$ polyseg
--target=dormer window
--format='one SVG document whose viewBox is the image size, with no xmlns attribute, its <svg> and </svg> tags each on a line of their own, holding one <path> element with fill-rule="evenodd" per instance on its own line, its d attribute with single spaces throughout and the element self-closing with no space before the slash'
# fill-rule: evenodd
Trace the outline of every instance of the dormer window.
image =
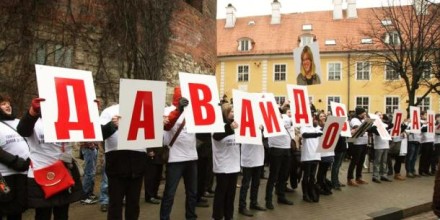
<svg viewBox="0 0 440 220">
<path fill-rule="evenodd" d="M 299 41 L 299 45 L 300 47 L 311 44 L 312 43 L 315 41 L 316 41 L 315 35 L 309 34 L 303 34 L 305 35 L 301 35 L 298 40 Z"/>
<path fill-rule="evenodd" d="M 381 21 L 382 25 L 385 26 L 389 26 L 393 24 L 391 20 L 389 19 L 385 19 Z"/>
<path fill-rule="evenodd" d="M 393 45 L 398 45 L 400 44 L 400 40 L 398 32 L 394 31 L 386 33 L 384 41 L 386 44 Z"/>
<path fill-rule="evenodd" d="M 311 31 L 312 29 L 312 25 L 310 24 L 305 24 L 302 26 L 302 30 L 305 31 Z"/>
<path fill-rule="evenodd" d="M 248 51 L 252 50 L 253 42 L 251 39 L 247 38 L 243 38 L 238 41 L 238 48 L 236 48 L 240 51 Z"/>
</svg>

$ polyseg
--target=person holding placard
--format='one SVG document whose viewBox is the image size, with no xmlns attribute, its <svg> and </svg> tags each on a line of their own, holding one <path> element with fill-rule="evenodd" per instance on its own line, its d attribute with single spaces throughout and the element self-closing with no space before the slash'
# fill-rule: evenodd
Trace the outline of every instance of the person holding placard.
<svg viewBox="0 0 440 220">
<path fill-rule="evenodd" d="M 0 176 L 3 176 L 4 180 L 9 187 L 9 191 L 4 194 L 0 193 L 0 220 L 4 217 L 8 219 L 20 219 L 27 206 L 27 191 L 26 187 L 27 177 L 30 161 L 29 157 L 30 155 L 29 148 L 24 138 L 17 133 L 16 128 L 19 121 L 15 116 L 11 102 L 10 97 L 5 95 L 0 95 L 0 172 Z"/>
<path fill-rule="evenodd" d="M 376 183 L 381 183 L 381 181 L 391 182 L 391 181 L 387 176 L 387 162 L 389 147 L 389 141 L 387 140 L 382 139 L 380 135 L 376 126 L 372 126 L 370 130 L 373 134 L 374 138 L 374 155 L 373 170 L 373 174 L 372 181 Z M 379 123 L 382 123 L 382 126 L 386 129 L 388 128 L 388 124 L 384 123 L 387 120 L 381 112 L 375 112 L 375 114 L 380 117 L 378 118 L 380 119 Z"/>
<path fill-rule="evenodd" d="M 222 109 L 225 132 L 219 133 L 214 133 L 212 137 L 213 167 L 213 171 L 216 177 L 216 185 L 214 198 L 212 218 L 216 220 L 224 219 L 229 220 L 233 219 L 235 194 L 238 175 L 240 171 L 240 149 L 239 144 L 235 142 L 235 130 L 239 127 L 238 123 L 234 121 L 234 112 L 231 104 L 227 103 L 222 104 Z"/>
<path fill-rule="evenodd" d="M 319 185 L 320 189 L 319 193 L 323 195 L 332 195 L 332 190 L 331 192 L 332 186 L 331 181 L 329 181 L 326 177 L 328 171 L 332 165 L 334 161 L 334 155 L 335 155 L 334 151 L 330 152 L 324 152 L 320 153 L 321 155 L 321 161 L 320 159 L 317 175 L 317 184 Z M 327 116 L 324 112 L 320 112 L 316 117 L 318 121 L 318 126 L 321 130 L 321 132 L 324 128 L 325 123 L 327 118 Z"/>
<path fill-rule="evenodd" d="M 78 169 L 72 159 L 72 145 L 64 143 L 48 143 L 44 141 L 43 120 L 41 114 L 40 102 L 45 100 L 41 98 L 36 98 L 32 100 L 30 109 L 23 116 L 17 126 L 17 131 L 21 136 L 26 137 L 30 149 L 31 169 L 29 169 L 27 182 L 28 186 L 28 208 L 35 208 L 35 219 L 44 220 L 49 220 L 53 217 L 55 219 L 68 219 L 69 204 L 78 201 L 82 198 L 83 191 Z M 35 172 L 43 168 L 50 166 L 61 160 L 64 166 L 68 169 L 74 180 L 74 185 L 50 197 L 46 198 L 45 193 L 42 188 L 35 180 Z"/>
<path fill-rule="evenodd" d="M 357 186 L 360 184 L 367 184 L 368 182 L 362 179 L 362 173 L 363 165 L 367 152 L 368 136 L 366 131 L 361 137 L 355 138 L 352 145 L 349 145 L 349 152 L 351 156 L 351 160 L 348 168 L 347 177 L 347 185 L 352 186 Z M 367 114 L 365 109 L 361 107 L 356 107 L 355 112 L 355 116 L 350 121 L 350 126 L 352 130 L 351 133 L 354 134 L 359 128 L 367 117 Z M 356 169 L 356 179 L 354 179 L 354 172 Z"/>
<path fill-rule="evenodd" d="M 176 191 L 181 178 L 183 177 L 186 192 L 185 211 L 185 219 L 196 219 L 197 217 L 195 210 L 197 201 L 197 163 L 198 157 L 196 147 L 196 135 L 193 133 L 188 133 L 186 127 L 185 118 L 183 113 L 184 109 L 189 103 L 187 99 L 182 97 L 180 87 L 176 87 L 174 91 L 173 100 L 173 105 L 177 107 L 176 109 L 171 112 L 166 120 L 164 120 L 165 125 L 164 126 L 165 131 L 164 136 L 164 144 L 168 145 L 169 149 L 169 157 L 167 162 L 166 160 L 166 179 L 164 192 L 160 209 L 160 220 L 169 220 L 173 204 Z"/>
<path fill-rule="evenodd" d="M 301 159 L 303 174 L 301 185 L 303 194 L 303 200 L 307 202 L 319 202 L 319 193 L 318 188 L 316 184 L 316 173 L 319 161 L 321 160 L 321 154 L 316 152 L 319 144 L 319 137 L 323 135 L 322 131 L 318 125 L 318 121 L 315 119 L 313 122 L 313 126 L 302 126 L 300 131 L 302 138 L 303 147 L 302 145 Z"/>
<path fill-rule="evenodd" d="M 435 175 L 435 173 L 430 171 L 429 172 L 431 159 L 433 155 L 434 136 L 430 133 L 428 133 L 427 116 L 427 112 L 425 111 L 421 111 L 420 116 L 422 124 L 421 129 L 420 149 L 419 168 L 419 175 L 424 176 L 430 176 Z"/>
<path fill-rule="evenodd" d="M 421 134 L 413 132 L 410 121 L 409 123 L 408 121 L 408 126 L 406 130 L 408 134 L 408 146 L 406 158 L 405 165 L 407 176 L 407 177 L 411 178 L 418 177 L 421 176 L 415 172 L 415 166 L 419 152 L 420 146 Z"/>
<path fill-rule="evenodd" d="M 276 183 L 276 193 L 278 197 L 278 203 L 283 204 L 289 205 L 293 205 L 293 202 L 287 199 L 285 195 L 286 187 L 289 173 L 289 169 L 291 157 L 291 140 L 290 136 L 288 132 L 292 125 L 291 118 L 285 114 L 288 108 L 283 108 L 283 115 L 281 115 L 282 119 L 284 123 L 284 129 L 285 133 L 283 135 L 271 137 L 268 137 L 269 151 L 269 175 L 266 187 L 266 194 L 265 198 L 266 202 L 266 209 L 274 209 L 273 202 L 272 203 L 273 191 Z"/>
<path fill-rule="evenodd" d="M 404 153 L 403 150 L 402 144 L 403 145 L 407 146 L 408 142 L 407 135 L 406 131 L 407 125 L 406 123 L 402 123 L 400 126 L 401 128 L 401 132 L 399 136 L 393 137 L 390 143 L 390 147 L 388 160 L 387 164 L 388 168 L 388 175 L 393 175 L 394 173 L 394 179 L 397 180 L 403 180 L 407 179 L 401 174 L 401 164 L 404 163 L 406 155 L 406 149 Z M 391 157 L 392 159 L 393 157 L 395 161 L 393 166 Z"/>
</svg>

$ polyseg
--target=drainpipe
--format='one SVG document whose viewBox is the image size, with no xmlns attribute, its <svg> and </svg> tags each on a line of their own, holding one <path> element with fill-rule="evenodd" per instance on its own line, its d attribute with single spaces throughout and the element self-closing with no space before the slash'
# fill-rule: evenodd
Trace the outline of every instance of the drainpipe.
<svg viewBox="0 0 440 220">
<path fill-rule="evenodd" d="M 350 69 L 351 65 L 350 61 L 351 55 L 352 54 L 348 53 L 347 58 L 347 67 L 348 65 L 347 74 L 347 87 L 348 85 L 347 92 L 347 98 L 348 96 L 347 106 L 348 110 L 346 111 L 350 111 L 350 102 L 351 98 L 350 89 Z"/>
</svg>

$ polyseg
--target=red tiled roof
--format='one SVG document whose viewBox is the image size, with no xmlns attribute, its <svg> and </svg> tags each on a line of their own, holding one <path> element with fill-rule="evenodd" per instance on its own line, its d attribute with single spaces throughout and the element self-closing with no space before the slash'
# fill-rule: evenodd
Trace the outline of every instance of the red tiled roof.
<svg viewBox="0 0 440 220">
<path fill-rule="evenodd" d="M 357 9 L 358 18 L 351 19 L 347 18 L 344 10 L 344 18 L 339 20 L 333 20 L 333 11 L 324 11 L 286 14 L 282 14 L 280 24 L 274 25 L 270 25 L 271 15 L 264 16 L 244 17 L 237 18 L 234 28 L 224 28 L 226 19 L 221 19 L 217 20 L 217 56 L 223 56 L 253 55 L 264 54 L 285 54 L 292 53 L 294 48 L 299 47 L 298 38 L 302 35 L 308 33 L 315 35 L 321 52 L 334 52 L 349 51 L 347 45 L 359 47 L 360 45 L 364 49 L 372 48 L 374 45 L 361 45 L 361 38 L 368 38 L 361 33 L 367 30 L 370 26 L 368 22 L 371 21 L 372 8 L 366 8 L 362 9 Z M 238 45 L 237 41 L 244 37 L 248 37 L 256 43 L 251 51 L 243 52 L 237 50 Z M 312 31 L 302 31 L 303 24 L 312 24 Z M 335 40 L 337 45 L 325 45 L 325 40 Z M 255 21 L 255 25 L 247 25 L 251 21 Z"/>
</svg>

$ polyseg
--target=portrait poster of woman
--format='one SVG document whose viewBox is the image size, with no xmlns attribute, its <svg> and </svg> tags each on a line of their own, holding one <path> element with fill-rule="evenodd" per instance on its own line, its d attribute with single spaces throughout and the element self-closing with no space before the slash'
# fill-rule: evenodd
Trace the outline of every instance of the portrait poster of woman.
<svg viewBox="0 0 440 220">
<path fill-rule="evenodd" d="M 321 84 L 321 71 L 318 42 L 316 42 L 294 49 L 295 72 L 297 73 L 296 81 L 297 85 L 312 85 Z"/>
</svg>

